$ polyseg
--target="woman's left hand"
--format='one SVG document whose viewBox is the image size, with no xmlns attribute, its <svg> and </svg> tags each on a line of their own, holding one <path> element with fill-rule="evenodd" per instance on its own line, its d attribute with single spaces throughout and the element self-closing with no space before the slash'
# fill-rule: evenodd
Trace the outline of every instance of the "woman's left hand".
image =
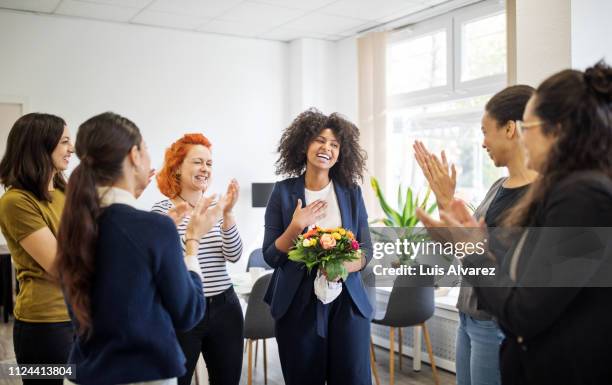
<svg viewBox="0 0 612 385">
<path fill-rule="evenodd" d="M 223 214 L 226 215 L 230 214 L 238 199 L 239 195 L 239 185 L 236 179 L 232 179 L 229 184 L 224 198 L 225 198 Z"/>
<path fill-rule="evenodd" d="M 363 268 L 364 260 L 364 256 L 362 255 L 357 259 L 356 259 L 349 261 L 344 261 L 343 264 L 349 274 L 350 273 L 359 271 Z"/>
</svg>

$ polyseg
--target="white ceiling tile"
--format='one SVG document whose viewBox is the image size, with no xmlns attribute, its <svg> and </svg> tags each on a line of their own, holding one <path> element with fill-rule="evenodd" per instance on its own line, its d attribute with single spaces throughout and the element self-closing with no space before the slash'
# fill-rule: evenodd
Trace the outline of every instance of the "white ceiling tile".
<svg viewBox="0 0 612 385">
<path fill-rule="evenodd" d="M 297 9 L 307 10 L 311 11 L 323 7 L 338 0 L 250 0 L 248 1 L 259 3 L 263 3 Z"/>
<path fill-rule="evenodd" d="M 199 27 L 209 20 L 205 18 L 197 16 L 181 15 L 159 12 L 146 9 L 131 20 L 132 23 L 174 28 L 191 30 Z"/>
<path fill-rule="evenodd" d="M 425 4 L 412 4 L 386 16 L 378 18 L 377 21 L 380 23 L 384 23 L 404 17 L 421 11 L 430 7 Z"/>
<path fill-rule="evenodd" d="M 230 35 L 253 37 L 263 33 L 271 29 L 271 26 L 267 25 L 260 25 L 217 20 L 213 20 L 196 29 L 199 31 L 216 33 Z"/>
<path fill-rule="evenodd" d="M 139 12 L 140 8 L 111 5 L 99 3 L 86 2 L 75 0 L 63 0 L 55 13 L 58 14 L 103 20 L 122 21 L 127 22 Z"/>
<path fill-rule="evenodd" d="M 146 9 L 153 11 L 177 14 L 210 18 L 214 18 L 224 13 L 242 2 L 242 0 L 156 0 Z"/>
<path fill-rule="evenodd" d="M 110 5 L 129 7 L 136 8 L 143 8 L 151 3 L 151 0 L 77 0 L 79 1 L 93 3 L 98 3 Z"/>
<path fill-rule="evenodd" d="M 331 35 L 338 34 L 348 29 L 357 27 L 365 23 L 366 21 L 357 19 L 317 13 L 310 13 L 296 20 L 290 22 L 282 26 L 290 29 L 299 30 L 307 32 L 313 32 L 326 35 Z"/>
<path fill-rule="evenodd" d="M 377 20 L 384 17 L 388 17 L 392 15 L 397 15 L 398 11 L 412 6 L 413 7 L 421 8 L 426 7 L 415 0 L 379 0 L 375 1 L 369 0 L 341 0 L 322 8 L 317 11 L 322 13 L 368 20 Z"/>
<path fill-rule="evenodd" d="M 303 38 L 311 38 L 316 39 L 329 40 L 329 36 L 324 34 L 311 33 L 287 28 L 280 27 L 266 32 L 258 36 L 258 37 L 266 39 L 276 40 L 288 42 L 296 39 Z"/>
<path fill-rule="evenodd" d="M 260 23 L 270 23 L 276 26 L 283 24 L 304 15 L 306 11 L 281 7 L 259 3 L 244 2 L 233 8 L 219 17 L 218 19 L 226 21 L 243 22 L 247 23 L 253 21 Z"/>
<path fill-rule="evenodd" d="M 30 11 L 51 13 L 53 12 L 61 0 L 0 0 L 0 8 L 6 8 L 10 9 Z"/>
</svg>

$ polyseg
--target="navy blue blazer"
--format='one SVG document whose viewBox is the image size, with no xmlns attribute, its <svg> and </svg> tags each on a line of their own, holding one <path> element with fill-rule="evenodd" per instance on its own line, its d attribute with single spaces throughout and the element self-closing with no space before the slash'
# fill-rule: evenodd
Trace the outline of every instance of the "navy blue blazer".
<svg viewBox="0 0 612 385">
<path fill-rule="evenodd" d="M 303 264 L 290 261 L 287 254 L 280 251 L 275 247 L 275 242 L 282 234 L 290 224 L 298 199 L 305 203 L 305 194 L 304 175 L 296 178 L 290 178 L 276 183 L 269 199 L 265 215 L 265 234 L 262 248 L 265 261 L 275 269 L 264 299 L 271 307 L 271 313 L 274 319 L 279 319 L 286 313 L 307 270 Z M 359 242 L 368 264 L 372 257 L 372 245 L 368 225 L 368 218 L 360 187 L 356 186 L 348 188 L 334 182 L 334 188 L 344 228 L 352 231 Z M 344 285 L 354 303 L 364 317 L 370 319 L 373 315 L 373 309 L 369 301 L 359 272 L 349 273 Z"/>
</svg>

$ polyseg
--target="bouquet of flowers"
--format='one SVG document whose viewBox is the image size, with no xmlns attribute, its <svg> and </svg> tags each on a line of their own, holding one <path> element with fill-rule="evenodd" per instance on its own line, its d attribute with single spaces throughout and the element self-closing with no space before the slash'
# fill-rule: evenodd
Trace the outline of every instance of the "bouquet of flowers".
<svg viewBox="0 0 612 385">
<path fill-rule="evenodd" d="M 335 281 L 339 277 L 346 281 L 348 273 L 343 264 L 346 261 L 350 261 L 361 258 L 362 251 L 358 242 L 355 238 L 352 232 L 340 227 L 331 229 L 321 228 L 316 226 L 304 234 L 300 235 L 291 249 L 288 253 L 288 258 L 293 261 L 304 263 L 309 271 L 314 267 L 318 267 L 323 271 L 326 276 L 328 281 Z"/>
</svg>

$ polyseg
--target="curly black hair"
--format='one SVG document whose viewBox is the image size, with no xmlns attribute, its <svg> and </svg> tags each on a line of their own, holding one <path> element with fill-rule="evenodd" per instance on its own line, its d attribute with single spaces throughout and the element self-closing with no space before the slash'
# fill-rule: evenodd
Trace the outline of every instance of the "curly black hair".
<svg viewBox="0 0 612 385">
<path fill-rule="evenodd" d="M 279 157 L 275 164 L 276 168 L 276 174 L 292 177 L 300 176 L 305 170 L 307 161 L 307 149 L 310 143 L 325 129 L 331 129 L 340 144 L 340 150 L 337 163 L 330 170 L 330 178 L 343 186 L 353 186 L 363 180 L 363 174 L 365 170 L 366 152 L 359 146 L 359 131 L 356 126 L 338 113 L 332 113 L 328 117 L 315 108 L 310 108 L 297 116 L 288 128 L 284 130 L 278 146 Z"/>
</svg>

